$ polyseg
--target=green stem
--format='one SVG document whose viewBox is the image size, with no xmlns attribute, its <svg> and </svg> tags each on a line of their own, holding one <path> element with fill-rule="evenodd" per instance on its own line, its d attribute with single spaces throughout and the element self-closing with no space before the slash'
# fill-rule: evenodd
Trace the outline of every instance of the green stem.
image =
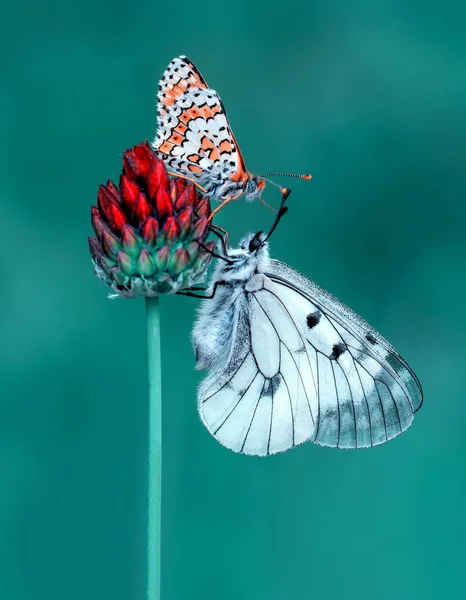
<svg viewBox="0 0 466 600">
<path fill-rule="evenodd" d="M 159 303 L 158 297 L 145 297 L 146 308 L 148 351 L 149 393 L 149 426 L 148 433 L 149 437 L 148 474 L 148 491 L 147 568 L 147 600 L 161 600 L 161 504 L 162 480 L 162 412 L 161 361 Z"/>
</svg>

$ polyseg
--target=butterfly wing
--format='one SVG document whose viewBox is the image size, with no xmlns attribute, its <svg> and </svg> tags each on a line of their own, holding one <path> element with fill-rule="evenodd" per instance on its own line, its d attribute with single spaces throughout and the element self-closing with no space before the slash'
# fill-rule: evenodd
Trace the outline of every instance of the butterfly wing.
<svg viewBox="0 0 466 600">
<path fill-rule="evenodd" d="M 295 317 L 283 303 L 275 291 L 275 283 L 262 275 L 256 275 L 239 296 L 235 310 L 229 317 L 231 332 L 229 349 L 223 353 L 227 360 L 212 367 L 207 377 L 200 386 L 198 397 L 198 408 L 202 421 L 220 443 L 237 452 L 262 456 L 284 451 L 311 438 L 315 430 L 318 414 L 317 385 L 307 349 L 305 336 Z M 210 336 L 206 330 L 206 340 Z"/>
<path fill-rule="evenodd" d="M 318 410 L 316 427 L 312 440 L 321 445 L 348 448 L 370 447 L 391 440 L 409 427 L 416 412 L 422 404 L 423 397 L 420 382 L 410 367 L 393 346 L 356 313 L 328 292 L 287 265 L 272 259 L 268 275 L 275 285 L 277 295 L 284 306 L 289 306 L 306 336 L 308 352 L 310 356 L 317 385 Z"/>
<path fill-rule="evenodd" d="M 257 274 L 248 285 L 231 320 L 232 333 L 227 362 L 215 365 L 199 388 L 198 407 L 202 421 L 219 442 L 237 452 L 262 456 L 284 451 L 307 440 L 321 445 L 344 448 L 360 448 L 378 445 L 395 438 L 409 427 L 422 402 L 422 389 L 416 376 L 404 360 L 388 342 L 359 316 L 333 296 L 283 263 L 272 260 L 267 276 Z"/>
<path fill-rule="evenodd" d="M 181 56 L 170 62 L 159 84 L 158 99 L 158 127 L 153 146 L 172 171 L 182 176 L 192 178 L 209 191 L 213 191 L 227 180 L 240 181 L 246 176 L 246 168 L 232 132 L 222 103 L 217 93 L 208 87 L 204 79 L 193 63 L 186 56 Z"/>
</svg>

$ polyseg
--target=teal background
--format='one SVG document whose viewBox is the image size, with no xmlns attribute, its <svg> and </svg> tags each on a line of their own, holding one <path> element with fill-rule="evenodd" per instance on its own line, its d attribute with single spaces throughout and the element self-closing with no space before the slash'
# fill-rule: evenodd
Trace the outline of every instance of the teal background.
<svg viewBox="0 0 466 600">
<path fill-rule="evenodd" d="M 164 421 L 163 538 L 163 599 L 281 600 L 313 598 L 363 600 L 460 598 L 465 596 L 465 359 L 465 270 L 466 52 L 464 3 L 349 0 L 339 4 L 325 1 L 158 3 L 89 0 L 43 3 L 18 0 L 2 7 L 0 109 L 1 291 L 0 302 L 0 598 L 7 600 L 140 600 L 144 598 L 147 384 L 144 301 L 106 300 L 106 288 L 93 276 L 87 245 L 90 211 L 99 183 L 119 176 L 122 151 L 155 133 L 155 94 L 158 80 L 168 61 L 182 52 L 194 60 L 212 87 L 219 91 L 250 170 L 312 172 L 313 182 L 291 181 L 290 211 L 272 238 L 272 253 L 337 295 L 389 338 L 411 364 L 424 386 L 425 402 L 409 432 L 385 446 L 366 451 L 346 452 L 305 445 L 277 457 L 258 459 L 232 454 L 211 438 L 198 419 L 195 396 L 200 377 L 195 371 L 189 336 L 197 300 L 179 297 L 162 299 Z M 245 231 L 268 227 L 273 215 L 262 206 L 239 202 L 224 209 L 219 220 L 236 240 Z M 277 206 L 280 194 L 269 187 L 265 199 Z"/>
</svg>

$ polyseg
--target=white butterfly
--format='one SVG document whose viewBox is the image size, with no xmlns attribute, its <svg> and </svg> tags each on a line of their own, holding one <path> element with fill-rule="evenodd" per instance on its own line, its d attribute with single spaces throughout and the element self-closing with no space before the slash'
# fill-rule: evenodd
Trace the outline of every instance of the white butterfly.
<svg viewBox="0 0 466 600">
<path fill-rule="evenodd" d="M 222 259 L 218 261 L 210 286 L 211 299 L 202 302 L 192 334 L 198 369 L 209 369 L 208 377 L 201 383 L 198 393 L 198 408 L 202 421 L 218 441 L 235 452 L 263 456 L 280 452 L 307 441 L 326 446 L 344 448 L 363 448 L 378 445 L 395 438 L 409 427 L 422 402 L 422 388 L 415 374 L 394 348 L 372 327 L 342 302 L 286 264 L 269 258 L 268 238 L 286 209 L 282 209 L 268 236 L 261 232 L 245 236 L 238 249 L 230 249 L 225 239 L 219 245 Z"/>
</svg>

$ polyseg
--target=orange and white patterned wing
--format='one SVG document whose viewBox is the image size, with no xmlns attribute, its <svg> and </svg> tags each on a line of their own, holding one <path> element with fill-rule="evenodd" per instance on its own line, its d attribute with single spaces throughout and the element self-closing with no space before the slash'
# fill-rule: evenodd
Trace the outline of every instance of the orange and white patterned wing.
<svg viewBox="0 0 466 600">
<path fill-rule="evenodd" d="M 171 171 L 181 176 L 192 178 L 213 195 L 220 197 L 227 194 L 232 195 L 239 191 L 248 176 L 243 160 L 232 132 L 222 103 L 217 93 L 208 87 L 206 82 L 192 62 L 185 55 L 171 60 L 159 84 L 158 99 L 158 128 L 156 137 L 152 145 Z"/>
</svg>

